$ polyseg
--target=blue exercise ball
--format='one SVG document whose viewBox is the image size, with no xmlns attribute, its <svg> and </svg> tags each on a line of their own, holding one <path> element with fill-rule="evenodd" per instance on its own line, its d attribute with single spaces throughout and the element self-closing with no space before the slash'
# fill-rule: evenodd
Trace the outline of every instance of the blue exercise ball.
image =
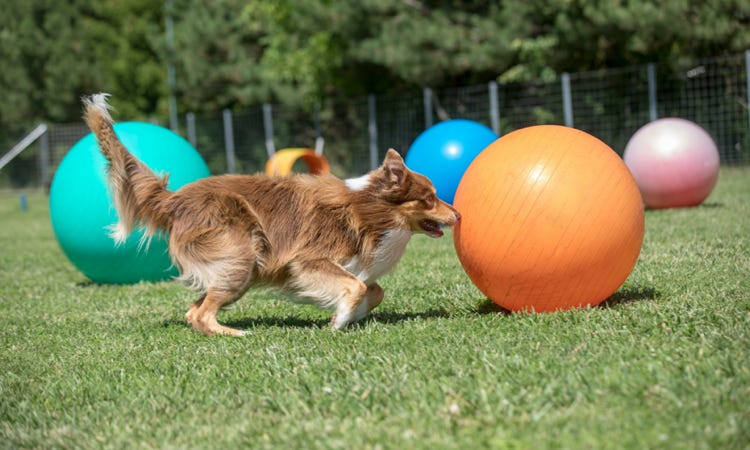
<svg viewBox="0 0 750 450">
<path fill-rule="evenodd" d="M 177 276 L 177 271 L 172 265 L 168 253 L 166 236 L 155 235 L 148 247 L 139 245 L 143 232 L 137 229 L 123 244 L 116 245 L 109 234 L 109 227 L 119 221 L 107 183 L 107 162 L 100 152 L 94 134 L 90 133 L 75 144 L 62 160 L 54 176 L 50 191 L 50 217 L 56 238 L 66 256 L 92 282 L 106 284 L 127 284 L 142 281 L 157 281 Z M 185 139 L 165 128 L 148 123 L 134 122 L 123 122 L 114 125 L 115 132 L 130 152 L 159 175 L 169 174 L 168 189 L 175 190 L 186 184 L 209 175 L 209 169 L 199 154 Z"/>
<path fill-rule="evenodd" d="M 434 184 L 439 198 L 452 205 L 457 187 L 464 173 L 470 164 L 479 153 L 491 143 L 499 138 L 490 128 L 480 123 L 464 119 L 455 119 L 439 123 L 429 128 L 419 135 L 408 150 L 405 161 L 407 166 L 412 170 L 428 177 Z"/>
</svg>

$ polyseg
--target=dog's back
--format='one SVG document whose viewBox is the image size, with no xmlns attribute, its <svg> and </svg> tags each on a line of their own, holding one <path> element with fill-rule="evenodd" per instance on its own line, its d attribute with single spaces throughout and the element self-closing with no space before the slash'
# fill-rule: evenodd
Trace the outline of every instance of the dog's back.
<svg viewBox="0 0 750 450">
<path fill-rule="evenodd" d="M 204 179 L 186 186 L 175 194 L 170 201 L 175 212 L 170 232 L 170 248 L 180 249 L 193 239 L 197 229 L 243 225 L 248 224 L 248 217 L 253 217 L 255 239 L 257 243 L 255 281 L 284 287 L 286 266 L 295 259 L 328 259 L 340 264 L 360 253 L 367 253 L 368 235 L 376 231 L 359 225 L 356 210 L 352 205 L 352 195 L 341 180 L 329 176 L 321 177 L 306 175 L 287 177 L 270 177 L 263 175 L 224 175 Z M 216 199 L 227 197 L 230 192 L 235 202 L 227 206 L 225 200 L 221 210 L 217 206 L 205 207 L 216 203 Z M 198 282 L 204 291 L 208 285 L 207 280 Z M 227 223 L 228 216 L 234 218 L 236 223 Z"/>
</svg>

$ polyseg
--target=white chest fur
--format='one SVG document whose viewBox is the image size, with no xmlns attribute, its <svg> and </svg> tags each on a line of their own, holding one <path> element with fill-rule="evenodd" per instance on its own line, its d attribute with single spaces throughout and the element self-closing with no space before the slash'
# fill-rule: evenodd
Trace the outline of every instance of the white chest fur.
<svg viewBox="0 0 750 450">
<path fill-rule="evenodd" d="M 364 266 L 358 256 L 354 258 L 344 265 L 345 269 L 356 276 L 363 282 L 368 285 L 392 269 L 397 264 L 404 252 L 412 234 L 409 230 L 389 230 L 385 234 L 379 246 L 375 252 L 373 260 L 368 266 Z"/>
</svg>

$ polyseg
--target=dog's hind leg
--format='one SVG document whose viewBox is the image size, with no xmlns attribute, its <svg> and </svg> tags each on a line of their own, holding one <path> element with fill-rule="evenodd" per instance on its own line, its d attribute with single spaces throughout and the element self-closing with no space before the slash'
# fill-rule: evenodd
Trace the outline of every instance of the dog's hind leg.
<svg viewBox="0 0 750 450">
<path fill-rule="evenodd" d="M 205 292 L 198 300 L 194 302 L 187 313 L 185 317 L 187 322 L 192 325 L 192 324 L 195 319 L 196 314 L 203 302 L 206 297 Z"/>
<path fill-rule="evenodd" d="M 201 204 L 203 221 L 197 224 L 191 220 L 177 221 L 172 229 L 170 237 L 170 255 L 181 272 L 181 279 L 204 294 L 191 307 L 185 318 L 195 329 L 205 334 L 215 334 L 242 335 L 242 332 L 219 324 L 216 315 L 221 308 L 238 300 L 252 284 L 257 274 L 260 261 L 267 248 L 267 240 L 253 213 L 244 200 L 231 194 L 214 196 Z"/>
<path fill-rule="evenodd" d="M 367 286 L 356 277 L 339 265 L 324 259 L 315 260 L 293 261 L 288 266 L 291 277 L 285 287 L 300 296 L 312 299 L 320 306 L 334 309 L 335 313 L 331 321 L 332 328 L 340 329 L 364 317 L 361 313 L 367 292 Z M 365 314 L 370 310 L 365 309 Z"/>
<path fill-rule="evenodd" d="M 238 299 L 244 294 L 244 290 L 232 292 L 219 290 L 210 290 L 201 301 L 201 305 L 195 310 L 191 324 L 194 329 L 208 335 L 215 334 L 220 334 L 236 336 L 240 336 L 245 335 L 243 331 L 235 329 L 219 324 L 216 317 L 219 310 L 224 306 L 232 303 Z"/>
<path fill-rule="evenodd" d="M 242 332 L 219 324 L 216 317 L 219 310 L 241 298 L 253 281 L 254 266 L 256 262 L 255 255 L 250 244 L 243 241 L 252 239 L 248 236 L 243 239 L 235 236 L 235 240 L 228 240 L 235 243 L 231 250 L 225 249 L 221 252 L 222 258 L 211 258 L 206 262 L 192 262 L 187 265 L 184 261 L 181 265 L 185 271 L 183 275 L 199 279 L 205 293 L 191 306 L 186 316 L 186 320 L 195 329 L 205 334 L 223 334 L 241 336 Z M 208 246 L 211 238 L 200 242 Z"/>
<path fill-rule="evenodd" d="M 239 336 L 242 332 L 218 324 L 216 316 L 219 310 L 241 298 L 253 282 L 257 255 L 254 251 L 251 236 L 234 233 L 230 229 L 202 234 L 189 245 L 183 246 L 183 252 L 172 252 L 183 273 L 183 278 L 201 289 L 205 293 L 190 308 L 185 317 L 188 323 L 203 334 L 225 334 Z M 224 241 L 230 245 L 223 245 L 221 251 L 214 254 L 210 251 L 216 241 Z M 202 261 L 186 257 L 186 254 L 200 253 L 207 261 Z"/>
</svg>

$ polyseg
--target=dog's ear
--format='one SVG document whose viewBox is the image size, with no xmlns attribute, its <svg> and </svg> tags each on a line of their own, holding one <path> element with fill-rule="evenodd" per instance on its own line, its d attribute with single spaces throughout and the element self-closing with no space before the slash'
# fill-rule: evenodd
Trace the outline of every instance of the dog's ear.
<svg viewBox="0 0 750 450">
<path fill-rule="evenodd" d="M 397 151 L 391 148 L 387 152 L 383 165 L 389 180 L 396 185 L 400 185 L 403 183 L 407 170 L 404 161 Z"/>
</svg>

